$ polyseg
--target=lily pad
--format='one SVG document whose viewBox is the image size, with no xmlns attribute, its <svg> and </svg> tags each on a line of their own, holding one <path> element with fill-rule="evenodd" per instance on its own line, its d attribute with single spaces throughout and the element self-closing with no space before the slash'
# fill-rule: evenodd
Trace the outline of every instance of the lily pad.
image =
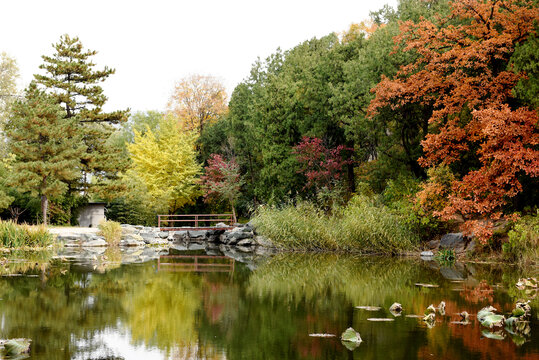
<svg viewBox="0 0 539 360">
<path fill-rule="evenodd" d="M 432 304 L 428 306 L 425 312 L 425 315 L 432 314 L 430 313 L 435 313 L 436 311 L 436 309 Z"/>
<path fill-rule="evenodd" d="M 359 333 L 352 328 L 350 327 L 343 332 L 341 336 L 341 340 L 344 342 L 360 343 L 363 341 L 362 340 Z"/>
<path fill-rule="evenodd" d="M 381 307 L 371 306 L 356 306 L 355 308 L 364 310 L 369 311 L 377 311 L 381 310 Z"/>
<path fill-rule="evenodd" d="M 392 318 L 369 318 L 366 320 L 376 322 L 387 322 L 394 321 L 394 319 Z"/>
<path fill-rule="evenodd" d="M 525 289 L 526 288 L 538 288 L 537 278 L 522 278 L 516 283 L 516 287 L 521 290 Z"/>
<path fill-rule="evenodd" d="M 429 288 L 436 288 L 440 286 L 435 284 L 419 283 L 415 283 L 416 286 L 424 287 Z"/>
<path fill-rule="evenodd" d="M 392 313 L 400 313 L 403 309 L 401 304 L 396 302 L 390 306 L 389 311 Z"/>
<path fill-rule="evenodd" d="M 341 342 L 348 350 L 353 351 L 360 345 L 360 343 L 344 341 L 341 341 Z"/>
<path fill-rule="evenodd" d="M 482 336 L 486 338 L 497 340 L 502 340 L 505 338 L 503 332 L 500 331 L 496 332 L 490 332 L 486 330 L 483 330 L 482 332 Z"/>
<path fill-rule="evenodd" d="M 477 318 L 480 322 L 483 321 L 484 318 L 489 315 L 494 314 L 495 308 L 491 306 L 489 306 L 480 310 L 477 314 Z"/>
<path fill-rule="evenodd" d="M 334 334 L 318 333 L 312 333 L 314 334 L 309 334 L 310 337 L 314 337 L 329 338 L 336 337 L 336 335 Z"/>
<path fill-rule="evenodd" d="M 13 357 L 18 356 L 25 353 L 28 353 L 30 349 L 30 345 L 31 339 L 11 339 L 4 342 L 3 345 L 4 349 L 3 350 L 3 354 L 8 357 Z"/>
<path fill-rule="evenodd" d="M 438 311 L 442 316 L 445 315 L 445 307 L 446 305 L 444 301 L 441 301 L 438 307 Z"/>
<path fill-rule="evenodd" d="M 503 315 L 491 314 L 490 315 L 486 315 L 481 322 L 481 325 L 487 327 L 491 328 L 493 327 L 502 326 L 504 322 L 505 319 Z"/>
</svg>

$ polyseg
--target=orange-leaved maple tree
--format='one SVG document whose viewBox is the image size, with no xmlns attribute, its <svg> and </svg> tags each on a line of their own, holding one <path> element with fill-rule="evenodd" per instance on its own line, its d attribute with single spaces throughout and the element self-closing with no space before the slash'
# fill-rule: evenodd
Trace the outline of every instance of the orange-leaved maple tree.
<svg viewBox="0 0 539 360">
<path fill-rule="evenodd" d="M 401 24 L 401 32 L 395 39 L 396 47 L 416 55 L 416 60 L 400 69 L 393 79 L 385 77 L 374 89 L 375 97 L 371 103 L 370 110 L 372 116 L 385 107 L 397 111 L 405 105 L 414 103 L 432 107 L 433 111 L 429 121 L 429 133 L 422 142 L 424 156 L 418 160 L 425 167 L 450 165 L 461 174 L 453 181 L 446 205 L 434 214 L 446 220 L 454 219 L 459 215 L 464 218 L 463 229 L 467 234 L 473 234 L 483 242 L 491 237 L 494 221 L 507 216 L 504 211 L 509 200 L 523 190 L 519 176 L 537 177 L 539 173 L 539 152 L 538 115 L 535 109 L 524 107 L 513 96 L 512 90 L 526 74 L 513 71 L 509 61 L 516 44 L 524 42 L 530 35 L 535 34 L 539 11 L 533 0 L 460 0 L 452 2 L 451 17 L 434 21 L 421 20 L 417 24 L 410 21 Z"/>
</svg>

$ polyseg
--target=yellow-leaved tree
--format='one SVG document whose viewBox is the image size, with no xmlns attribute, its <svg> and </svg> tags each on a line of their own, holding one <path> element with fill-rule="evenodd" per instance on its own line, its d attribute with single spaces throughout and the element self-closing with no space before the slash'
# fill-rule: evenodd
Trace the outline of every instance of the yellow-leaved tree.
<svg viewBox="0 0 539 360">
<path fill-rule="evenodd" d="M 154 132 L 149 127 L 144 135 L 135 130 L 134 144 L 126 144 L 133 164 L 131 174 L 143 182 L 149 194 L 158 202 L 167 202 L 171 214 L 184 205 L 190 203 L 200 195 L 197 179 L 201 172 L 201 166 L 196 162 L 195 143 L 197 135 L 192 131 L 186 131 L 181 129 L 176 118 L 170 115 L 160 120 L 157 128 Z"/>
<path fill-rule="evenodd" d="M 217 78 L 210 76 L 197 75 L 195 74 L 182 79 L 175 84 L 174 90 L 168 105 L 168 112 L 176 116 L 183 129 L 196 131 L 200 134 L 206 125 L 216 121 L 221 116 L 227 112 L 227 94 L 224 86 Z"/>
</svg>

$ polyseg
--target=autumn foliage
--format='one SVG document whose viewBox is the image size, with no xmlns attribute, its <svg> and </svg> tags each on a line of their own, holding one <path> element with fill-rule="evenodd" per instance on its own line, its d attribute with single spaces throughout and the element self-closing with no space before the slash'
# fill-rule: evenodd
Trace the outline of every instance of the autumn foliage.
<svg viewBox="0 0 539 360">
<path fill-rule="evenodd" d="M 307 179 L 306 187 L 312 187 L 317 189 L 326 188 L 330 190 L 341 180 L 344 174 L 345 166 L 349 164 L 351 160 L 345 157 L 345 153 L 352 150 L 342 145 L 332 148 L 327 148 L 323 143 L 322 139 L 318 138 L 303 137 L 301 143 L 294 147 L 294 151 L 297 161 L 301 164 L 301 168 L 300 172 L 304 174 Z"/>
<path fill-rule="evenodd" d="M 526 75 L 522 72 L 516 72 L 508 65 L 515 46 L 535 32 L 535 24 L 539 19 L 539 10 L 533 1 L 497 0 L 460 0 L 452 3 L 451 17 L 435 21 L 405 22 L 401 24 L 401 34 L 395 39 L 397 48 L 417 56 L 416 60 L 400 69 L 394 79 L 384 77 L 374 90 L 376 96 L 370 105 L 371 116 L 386 107 L 396 110 L 408 104 L 419 104 L 433 109 L 429 122 L 429 133 L 422 142 L 424 155 L 419 162 L 426 167 L 449 165 L 459 175 L 452 183 L 447 205 L 436 214 L 447 220 L 460 215 L 465 219 L 463 230 L 474 234 L 484 241 L 492 235 L 493 221 L 502 218 L 508 201 L 522 190 L 520 176 L 537 177 L 539 173 L 539 135 L 537 131 L 538 116 L 536 111 L 519 105 L 512 92 L 518 81 Z M 472 164 L 463 162 L 462 158 L 473 159 Z"/>
<path fill-rule="evenodd" d="M 242 182 L 239 166 L 234 159 L 228 161 L 218 154 L 212 154 L 208 160 L 208 164 L 204 169 L 204 175 L 201 176 L 200 180 L 204 194 L 205 201 L 220 200 L 228 201 L 232 209 L 234 221 L 236 221 L 236 213 L 234 204 L 240 193 Z"/>
<path fill-rule="evenodd" d="M 212 76 L 195 75 L 191 75 L 179 81 L 175 84 L 174 90 L 168 104 L 168 112 L 176 116 L 182 128 L 188 130 L 193 130 L 200 134 L 205 126 L 216 121 L 222 115 L 227 112 L 227 95 L 224 85 L 216 78 Z"/>
</svg>

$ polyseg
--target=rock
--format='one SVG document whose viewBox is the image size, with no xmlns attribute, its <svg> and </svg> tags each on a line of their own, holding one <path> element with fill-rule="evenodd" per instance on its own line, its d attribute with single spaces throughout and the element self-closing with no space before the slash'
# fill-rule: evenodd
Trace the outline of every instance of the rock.
<svg viewBox="0 0 539 360">
<path fill-rule="evenodd" d="M 255 242 L 259 245 L 263 247 L 274 247 L 274 244 L 268 239 L 262 236 L 255 236 L 254 239 Z"/>
<path fill-rule="evenodd" d="M 152 232 L 145 231 L 141 231 L 139 234 L 142 238 L 145 241 L 154 239 L 156 236 L 156 234 Z"/>
<path fill-rule="evenodd" d="M 254 245 L 254 241 L 255 240 L 247 238 L 249 239 L 245 239 L 238 241 L 237 246 L 250 246 Z"/>
<path fill-rule="evenodd" d="M 450 233 L 443 236 L 442 237 L 440 243 L 440 248 L 443 249 L 453 249 L 456 251 L 460 252 L 464 250 L 466 248 L 467 242 L 465 238 L 462 233 Z"/>
<path fill-rule="evenodd" d="M 127 236 L 123 239 L 120 242 L 120 246 L 125 246 L 129 247 L 138 246 L 143 246 L 146 244 L 145 243 L 140 236 L 134 234 L 130 236 Z M 135 238 L 135 236 L 141 238 L 139 239 Z"/>
<path fill-rule="evenodd" d="M 159 237 L 163 239 L 167 239 L 169 235 L 169 232 L 167 231 L 161 231 L 157 233 Z"/>
<path fill-rule="evenodd" d="M 457 269 L 457 267 L 441 267 L 440 270 L 441 275 L 446 279 L 451 280 L 464 280 L 466 277 L 462 272 Z"/>
<path fill-rule="evenodd" d="M 466 247 L 464 251 L 466 252 L 470 252 L 470 253 L 474 252 L 476 245 L 476 244 L 475 240 L 471 240 Z"/>
<path fill-rule="evenodd" d="M 426 245 L 428 249 L 432 249 L 433 250 L 438 249 L 438 248 L 440 245 L 440 240 L 432 240 L 428 242 L 427 241 Z"/>
<path fill-rule="evenodd" d="M 103 239 L 96 238 L 96 239 L 91 240 L 83 242 L 81 245 L 83 247 L 97 247 L 108 246 L 108 243 Z"/>
<path fill-rule="evenodd" d="M 434 259 L 434 255 L 432 251 L 424 251 L 420 253 L 420 257 L 421 259 L 426 261 L 430 261 Z"/>
<path fill-rule="evenodd" d="M 131 225 L 125 224 L 123 224 L 121 225 L 122 229 L 122 233 L 125 234 L 134 234 L 138 233 L 139 230 L 135 228 L 136 227 Z"/>
<path fill-rule="evenodd" d="M 176 241 L 183 240 L 187 240 L 188 238 L 188 232 L 186 231 L 175 231 L 173 235 L 172 236 L 173 240 Z"/>
<path fill-rule="evenodd" d="M 131 240 L 142 241 L 144 240 L 143 237 L 137 234 L 127 234 L 122 236 L 122 239 L 127 240 Z"/>
<path fill-rule="evenodd" d="M 136 229 L 139 230 L 139 231 L 144 229 L 144 226 L 140 225 L 139 225 L 132 226 Z"/>
<path fill-rule="evenodd" d="M 197 230 L 195 231 L 188 231 L 188 237 L 191 239 L 203 239 L 207 237 L 207 230 Z"/>
<path fill-rule="evenodd" d="M 229 231 L 225 231 L 223 235 L 220 236 L 222 242 L 230 245 L 237 244 L 238 241 L 249 238 L 253 238 L 254 236 L 253 232 L 249 231 L 243 231 L 243 228 L 235 228 Z"/>
<path fill-rule="evenodd" d="M 163 239 L 158 237 L 153 237 L 155 238 L 145 238 L 144 241 L 146 244 L 151 245 L 168 245 L 168 241 L 167 239 Z"/>
<path fill-rule="evenodd" d="M 249 253 L 253 251 L 252 247 L 250 246 L 246 246 L 236 245 L 236 248 L 237 250 L 245 253 Z"/>
</svg>

